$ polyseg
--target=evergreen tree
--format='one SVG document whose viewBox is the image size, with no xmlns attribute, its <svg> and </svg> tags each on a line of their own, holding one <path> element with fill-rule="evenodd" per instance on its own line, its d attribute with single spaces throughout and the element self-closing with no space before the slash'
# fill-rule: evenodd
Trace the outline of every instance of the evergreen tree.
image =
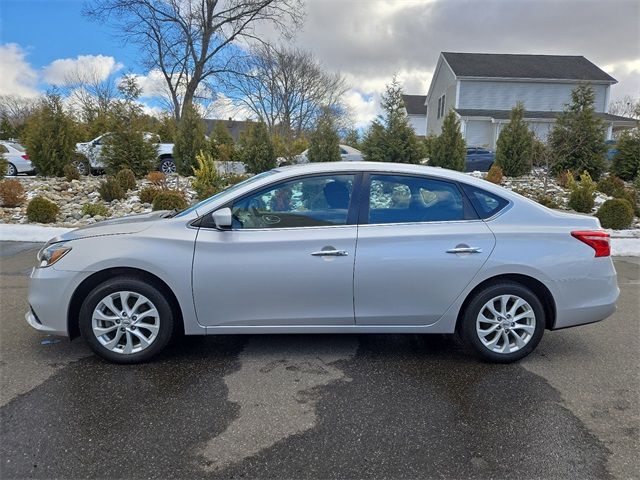
<svg viewBox="0 0 640 480">
<path fill-rule="evenodd" d="M 0 140 L 10 140 L 16 138 L 16 132 L 6 116 L 3 116 L 0 125 Z"/>
<path fill-rule="evenodd" d="M 605 127 L 602 121 L 594 115 L 594 91 L 589 85 L 580 85 L 571 92 L 571 102 L 557 120 L 554 127 L 549 136 L 549 144 L 554 157 L 553 170 L 554 175 L 567 170 L 575 172 L 587 171 L 596 181 L 605 169 L 605 155 L 606 151 L 605 136 Z"/>
<path fill-rule="evenodd" d="M 384 113 L 375 120 L 362 141 L 362 150 L 365 160 L 405 163 L 419 163 L 423 155 L 423 150 L 408 119 L 402 98 L 403 91 L 394 75 L 391 85 L 387 85 L 381 104 Z"/>
<path fill-rule="evenodd" d="M 196 155 L 201 152 L 206 152 L 208 148 L 207 142 L 205 136 L 205 128 L 204 124 L 194 105 L 190 105 L 185 108 L 179 123 L 173 150 L 173 156 L 178 172 L 183 175 L 191 175 L 193 172 L 193 168 L 197 167 Z"/>
<path fill-rule="evenodd" d="M 357 129 L 349 129 L 343 139 L 343 144 L 350 146 L 359 150 L 361 147 L 360 135 Z"/>
<path fill-rule="evenodd" d="M 324 162 L 341 161 L 339 141 L 339 135 L 333 118 L 329 109 L 325 110 L 318 120 L 315 128 L 310 137 L 310 144 L 307 155 L 310 162 Z"/>
<path fill-rule="evenodd" d="M 531 171 L 532 159 L 533 134 L 523 120 L 524 114 L 524 108 L 523 104 L 519 103 L 512 109 L 509 123 L 501 130 L 497 141 L 496 156 L 496 163 L 502 170 L 504 175 L 515 177 L 525 175 Z"/>
<path fill-rule="evenodd" d="M 72 161 L 78 136 L 77 126 L 70 116 L 64 111 L 61 98 L 57 93 L 51 92 L 46 95 L 40 106 L 28 120 L 25 133 L 25 144 L 31 160 L 40 175 L 62 176 L 64 166 Z"/>
<path fill-rule="evenodd" d="M 234 141 L 227 127 L 223 121 L 217 121 L 215 124 L 210 137 L 210 149 L 213 159 L 220 161 L 229 161 L 233 157 L 234 151 Z"/>
<path fill-rule="evenodd" d="M 104 147 L 101 153 L 101 159 L 109 173 L 115 174 L 125 167 L 132 170 L 136 176 L 142 176 L 148 173 L 155 165 L 158 153 L 156 144 L 153 138 L 149 138 L 145 135 L 146 117 L 138 101 L 141 91 L 134 76 L 125 74 L 118 87 L 122 99 L 114 103 L 111 109 L 111 132 L 105 139 Z"/>
<path fill-rule="evenodd" d="M 454 111 L 450 110 L 445 117 L 443 122 L 442 131 L 433 143 L 433 151 L 428 165 L 437 166 L 453 170 L 464 171 L 466 164 L 466 146 L 460 130 L 460 124 Z"/>
<path fill-rule="evenodd" d="M 276 158 L 274 146 L 269 136 L 267 128 L 263 122 L 259 122 L 251 125 L 242 135 L 238 143 L 237 156 L 245 165 L 249 173 L 257 174 L 271 169 L 276 167 Z"/>
<path fill-rule="evenodd" d="M 613 160 L 611 169 L 614 174 L 623 179 L 630 181 L 636 179 L 640 174 L 640 128 L 634 128 L 636 129 L 624 131 L 617 143 L 617 152 Z"/>
</svg>

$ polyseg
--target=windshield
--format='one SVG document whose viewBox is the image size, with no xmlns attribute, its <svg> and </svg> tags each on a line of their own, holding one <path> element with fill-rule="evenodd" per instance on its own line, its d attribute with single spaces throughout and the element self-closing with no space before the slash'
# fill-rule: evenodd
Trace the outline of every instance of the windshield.
<svg viewBox="0 0 640 480">
<path fill-rule="evenodd" d="M 179 217 L 187 215 L 194 211 L 201 209 L 205 210 L 209 204 L 214 202 L 224 195 L 228 194 L 256 181 L 276 173 L 275 169 L 255 175 L 247 179 L 224 190 L 193 205 L 177 214 L 176 217 Z"/>
</svg>

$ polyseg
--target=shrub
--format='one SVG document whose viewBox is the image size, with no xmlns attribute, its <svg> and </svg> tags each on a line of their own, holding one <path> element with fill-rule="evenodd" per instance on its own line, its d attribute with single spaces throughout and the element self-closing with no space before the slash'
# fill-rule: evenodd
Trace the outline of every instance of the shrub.
<svg viewBox="0 0 640 480">
<path fill-rule="evenodd" d="M 570 170 L 561 171 L 557 176 L 556 180 L 559 185 L 564 188 L 571 188 L 575 181 L 573 174 Z"/>
<path fill-rule="evenodd" d="M 164 185 L 164 184 L 166 180 L 166 176 L 163 172 L 157 171 L 151 171 L 147 176 L 147 180 L 154 185 L 159 186 Z"/>
<path fill-rule="evenodd" d="M 610 196 L 615 197 L 619 197 L 626 188 L 624 181 L 614 175 L 610 175 L 598 181 L 597 187 L 598 191 Z"/>
<path fill-rule="evenodd" d="M 621 136 L 617 144 L 617 151 L 612 163 L 611 170 L 622 179 L 627 180 L 631 180 L 640 175 L 640 129 L 637 128 L 630 131 L 625 131 Z"/>
<path fill-rule="evenodd" d="M 18 180 L 10 179 L 0 181 L 0 201 L 2 206 L 11 208 L 20 206 L 24 201 L 24 189 L 21 183 Z"/>
<path fill-rule="evenodd" d="M 581 188 L 576 188 L 571 192 L 568 203 L 568 206 L 572 209 L 577 212 L 586 213 L 590 213 L 594 206 L 594 197 L 592 193 L 585 189 Z"/>
<path fill-rule="evenodd" d="M 153 210 L 181 210 L 187 207 L 187 203 L 183 193 L 177 190 L 166 190 L 158 192 L 153 200 L 152 205 Z"/>
<path fill-rule="evenodd" d="M 242 174 L 231 173 L 224 176 L 224 182 L 226 186 L 232 186 L 245 180 L 250 177 L 249 176 Z"/>
<path fill-rule="evenodd" d="M 143 132 L 135 130 L 135 127 L 125 125 L 115 129 L 111 134 L 107 136 L 101 154 L 101 160 L 105 164 L 107 172 L 114 174 L 124 169 L 128 169 L 134 172 L 134 175 L 146 175 L 153 167 L 157 159 L 158 151 L 157 146 L 151 138 L 146 138 Z"/>
<path fill-rule="evenodd" d="M 634 214 L 633 209 L 627 200 L 621 199 L 614 199 L 606 201 L 601 205 L 596 214 L 603 228 L 620 229 L 628 228 L 632 224 Z"/>
<path fill-rule="evenodd" d="M 74 157 L 76 143 L 78 135 L 76 124 L 71 117 L 64 110 L 61 97 L 56 94 L 48 94 L 42 101 L 39 107 L 27 121 L 25 133 L 25 143 L 30 159 L 40 175 L 47 175 L 62 176 L 64 166 L 70 163 Z"/>
<path fill-rule="evenodd" d="M 155 198 L 157 194 L 162 190 L 157 187 L 151 186 L 147 186 L 139 191 L 139 198 L 142 203 L 147 203 L 151 204 Z"/>
<path fill-rule="evenodd" d="M 511 111 L 510 120 L 508 124 L 504 126 L 500 133 L 497 141 L 496 156 L 496 162 L 504 171 L 507 176 L 515 177 L 524 175 L 531 171 L 531 164 L 533 135 L 524 121 L 524 107 L 522 103 L 518 103 Z"/>
<path fill-rule="evenodd" d="M 495 184 L 500 185 L 503 179 L 503 172 L 501 168 L 497 165 L 493 164 L 489 170 L 486 176 L 486 180 Z"/>
<path fill-rule="evenodd" d="M 41 223 L 54 223 L 59 212 L 59 207 L 53 202 L 41 196 L 35 196 L 29 203 L 27 207 L 27 217 L 29 221 Z"/>
<path fill-rule="evenodd" d="M 340 141 L 338 130 L 334 117 L 328 109 L 324 109 L 323 113 L 318 120 L 316 125 L 310 136 L 310 144 L 307 155 L 309 162 L 335 162 L 341 160 L 341 155 L 339 143 Z"/>
<path fill-rule="evenodd" d="M 0 177 L 4 177 L 7 173 L 8 167 L 8 162 L 0 153 Z"/>
<path fill-rule="evenodd" d="M 126 191 L 135 189 L 136 185 L 136 180 L 134 172 L 131 169 L 125 168 L 119 171 L 116 176 L 116 179 L 122 188 L 122 189 Z"/>
<path fill-rule="evenodd" d="M 104 205 L 96 203 L 97 204 L 84 204 L 81 211 L 83 215 L 88 215 L 92 217 L 99 216 L 105 217 L 109 215 L 109 210 Z"/>
<path fill-rule="evenodd" d="M 215 165 L 215 163 L 210 153 L 199 152 L 196 156 L 198 167 L 193 169 L 196 179 L 192 182 L 192 186 L 196 192 L 199 199 L 204 199 L 222 190 L 224 183 L 224 179 L 219 175 Z"/>
<path fill-rule="evenodd" d="M 80 179 L 80 175 L 77 169 L 74 165 L 68 164 L 63 167 L 63 172 L 65 177 L 67 181 L 78 180 Z"/>
<path fill-rule="evenodd" d="M 556 209 L 560 207 L 556 200 L 554 198 L 547 194 L 540 194 L 536 199 L 537 202 L 549 208 Z"/>
<path fill-rule="evenodd" d="M 113 200 L 122 199 L 125 197 L 125 192 L 120 184 L 115 177 L 107 177 L 107 179 L 100 184 L 99 188 L 99 192 L 100 196 L 104 201 L 109 202 Z"/>
</svg>

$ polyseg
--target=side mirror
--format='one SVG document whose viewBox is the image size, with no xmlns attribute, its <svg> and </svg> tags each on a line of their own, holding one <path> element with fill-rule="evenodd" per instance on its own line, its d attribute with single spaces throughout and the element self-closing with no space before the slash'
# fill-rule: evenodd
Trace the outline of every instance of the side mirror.
<svg viewBox="0 0 640 480">
<path fill-rule="evenodd" d="M 232 214 L 231 209 L 227 207 L 228 208 L 223 208 L 216 211 L 212 213 L 212 218 L 216 228 L 223 229 L 230 229 L 232 225 Z"/>
</svg>

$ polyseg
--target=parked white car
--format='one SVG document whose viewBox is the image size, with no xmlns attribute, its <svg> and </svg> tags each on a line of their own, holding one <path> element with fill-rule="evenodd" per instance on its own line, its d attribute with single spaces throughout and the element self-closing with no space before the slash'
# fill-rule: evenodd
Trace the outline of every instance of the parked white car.
<svg viewBox="0 0 640 480">
<path fill-rule="evenodd" d="M 35 169 L 28 155 L 24 146 L 16 142 L 8 141 L 0 141 L 0 152 L 7 161 L 8 162 L 7 173 L 8 176 L 14 176 L 20 173 L 29 174 L 35 174 Z"/>
<path fill-rule="evenodd" d="M 73 163 L 81 175 L 86 175 L 93 171 L 97 171 L 105 169 L 101 157 L 102 149 L 106 139 L 111 133 L 106 133 L 88 142 L 80 143 L 76 143 L 76 151 L 88 160 L 77 160 Z M 158 149 L 158 156 L 157 169 L 167 174 L 176 172 L 176 165 L 173 158 L 173 150 L 174 144 L 168 143 L 158 143 L 156 145 Z M 156 135 L 150 133 L 145 133 L 145 139 L 159 138 Z"/>
<path fill-rule="evenodd" d="M 362 161 L 363 157 L 362 153 L 358 150 L 354 148 L 347 145 L 339 145 L 340 149 L 341 161 Z M 295 157 L 295 163 L 300 164 L 304 164 L 309 163 L 308 154 L 308 149 L 307 149 Z M 277 159 L 278 165 L 283 165 L 287 161 L 285 157 L 280 157 Z"/>
</svg>

